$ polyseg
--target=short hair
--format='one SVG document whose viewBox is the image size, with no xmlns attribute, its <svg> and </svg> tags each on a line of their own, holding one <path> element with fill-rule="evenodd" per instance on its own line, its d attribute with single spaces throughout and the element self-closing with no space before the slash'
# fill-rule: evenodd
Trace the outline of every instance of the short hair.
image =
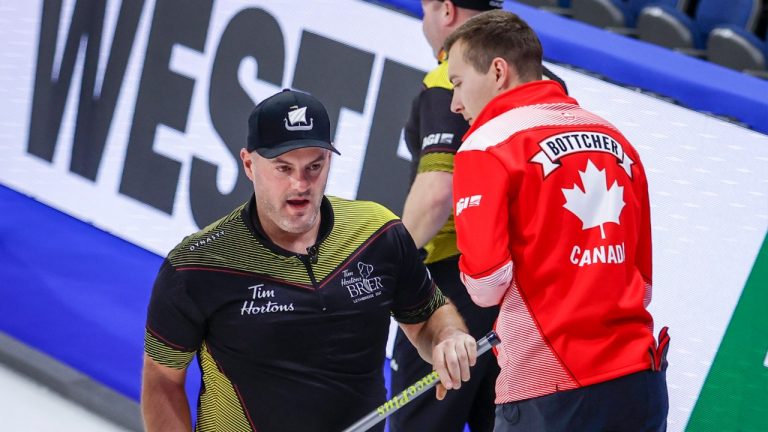
<svg viewBox="0 0 768 432">
<path fill-rule="evenodd" d="M 503 59 L 510 65 L 514 67 L 522 83 L 541 79 L 542 73 L 542 60 L 543 52 L 540 41 L 532 28 L 516 14 L 500 10 L 494 10 L 481 13 L 469 19 L 455 30 L 446 40 L 444 44 L 445 53 L 449 52 L 452 46 L 461 41 L 465 47 L 464 54 L 464 60 L 480 73 L 487 73 L 493 59 L 498 57 Z"/>
</svg>

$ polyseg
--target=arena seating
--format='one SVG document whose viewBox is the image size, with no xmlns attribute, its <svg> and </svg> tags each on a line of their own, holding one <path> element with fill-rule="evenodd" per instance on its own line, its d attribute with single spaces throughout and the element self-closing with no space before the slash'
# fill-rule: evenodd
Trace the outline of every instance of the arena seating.
<svg viewBox="0 0 768 432">
<path fill-rule="evenodd" d="M 521 3 L 577 20 L 609 31 L 664 47 L 758 77 L 766 79 L 768 75 L 768 62 L 766 32 L 768 17 L 765 4 L 759 0 L 734 0 L 730 1 L 714 0 L 512 0 L 511 3 Z"/>
<path fill-rule="evenodd" d="M 693 17 L 689 16 L 679 9 L 662 3 L 652 5 L 642 9 L 637 20 L 637 32 L 640 39 L 666 47 L 675 48 L 705 50 L 708 34 L 716 27 L 722 25 L 731 25 L 753 32 L 761 5 L 759 0 L 732 0 L 725 2 L 721 0 L 699 0 Z"/>
<path fill-rule="evenodd" d="M 599 27 L 618 28 L 634 28 L 636 23 L 637 18 L 642 10 L 647 6 L 659 4 L 679 10 L 684 10 L 687 0 L 572 0 L 572 16 L 576 19 Z"/>
<path fill-rule="evenodd" d="M 728 25 L 717 26 L 710 32 L 707 43 L 707 58 L 712 62 L 757 76 L 768 79 L 768 34 L 763 35 L 762 39 L 740 27 Z"/>
</svg>

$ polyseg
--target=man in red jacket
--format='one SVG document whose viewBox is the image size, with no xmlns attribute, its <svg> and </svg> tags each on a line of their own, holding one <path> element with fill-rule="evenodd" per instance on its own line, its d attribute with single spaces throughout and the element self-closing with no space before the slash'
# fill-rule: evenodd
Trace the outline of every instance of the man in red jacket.
<svg viewBox="0 0 768 432">
<path fill-rule="evenodd" d="M 646 308 L 651 300 L 652 274 L 650 209 L 646 176 L 637 151 L 612 124 L 580 107 L 556 82 L 542 80 L 542 48 L 534 31 L 515 14 L 493 10 L 470 19 L 446 39 L 449 78 L 454 87 L 451 110 L 461 114 L 471 125 L 456 156 L 454 176 L 454 207 L 461 276 L 472 299 L 480 306 L 501 305 L 496 327 L 502 341 L 496 357 L 502 370 L 496 384 L 496 431 L 528 431 L 665 430 L 668 403 L 663 356 L 668 336 L 660 336 L 660 349 L 653 336 L 653 320 Z"/>
</svg>

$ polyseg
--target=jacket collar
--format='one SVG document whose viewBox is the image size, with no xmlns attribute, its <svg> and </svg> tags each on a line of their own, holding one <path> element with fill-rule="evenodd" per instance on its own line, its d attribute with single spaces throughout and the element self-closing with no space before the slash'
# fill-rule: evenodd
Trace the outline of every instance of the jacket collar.
<svg viewBox="0 0 768 432">
<path fill-rule="evenodd" d="M 561 85 L 555 81 L 551 80 L 538 80 L 523 84 L 499 94 L 490 101 L 481 111 L 469 129 L 464 136 L 464 140 L 478 128 L 492 119 L 510 110 L 524 106 L 554 103 L 565 103 L 578 105 L 577 101 L 566 94 Z"/>
</svg>

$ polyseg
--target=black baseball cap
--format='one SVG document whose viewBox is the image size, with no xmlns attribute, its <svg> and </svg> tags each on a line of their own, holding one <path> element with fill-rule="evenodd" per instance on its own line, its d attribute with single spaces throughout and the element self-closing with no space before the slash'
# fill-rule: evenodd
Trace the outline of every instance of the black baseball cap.
<svg viewBox="0 0 768 432">
<path fill-rule="evenodd" d="M 327 149 L 340 154 L 331 142 L 330 121 L 327 111 L 321 102 L 307 93 L 289 89 L 285 89 L 280 92 L 261 101 L 252 111 L 248 120 L 248 129 L 247 148 L 249 152 L 255 151 L 264 158 L 272 159 L 286 152 L 305 147 L 318 147 Z"/>
<path fill-rule="evenodd" d="M 455 6 L 467 9 L 482 11 L 497 9 L 501 9 L 503 6 L 504 0 L 452 0 L 452 2 Z"/>
</svg>

